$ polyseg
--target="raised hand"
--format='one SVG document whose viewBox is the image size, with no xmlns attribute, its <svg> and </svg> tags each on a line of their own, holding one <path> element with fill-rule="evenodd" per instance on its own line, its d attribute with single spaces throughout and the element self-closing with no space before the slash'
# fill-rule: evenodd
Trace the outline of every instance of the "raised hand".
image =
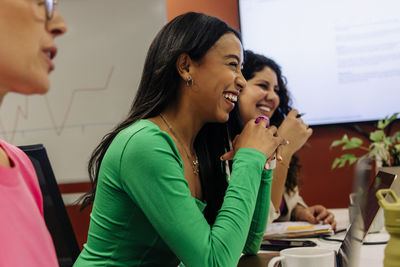
<svg viewBox="0 0 400 267">
<path fill-rule="evenodd" d="M 301 118 L 297 118 L 298 112 L 297 110 L 291 110 L 278 129 L 278 135 L 289 141 L 288 145 L 282 148 L 282 153 L 286 156 L 290 157 L 303 146 L 308 139 L 312 134 L 312 129 L 307 126 L 302 120 Z"/>
<path fill-rule="evenodd" d="M 268 120 L 262 120 L 257 123 L 256 124 L 254 120 L 250 120 L 245 126 L 242 132 L 237 136 L 235 138 L 233 142 L 234 151 L 230 151 L 221 156 L 221 160 L 228 160 L 232 159 L 236 151 L 241 148 L 244 147 L 256 149 L 260 151 L 265 154 L 268 159 L 274 154 L 278 146 L 287 144 L 287 141 L 283 138 L 279 136 L 276 136 L 277 132 L 277 128 L 274 126 L 267 128 Z"/>
</svg>

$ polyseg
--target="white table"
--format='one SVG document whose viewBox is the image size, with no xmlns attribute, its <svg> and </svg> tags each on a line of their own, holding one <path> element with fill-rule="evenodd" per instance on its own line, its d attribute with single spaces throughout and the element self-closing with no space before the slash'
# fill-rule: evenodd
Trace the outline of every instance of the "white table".
<svg viewBox="0 0 400 267">
<path fill-rule="evenodd" d="M 383 267 L 384 251 L 386 244 L 382 245 L 364 245 L 361 247 L 360 254 L 359 267 L 367 267 L 371 266 L 376 267 Z M 346 228 L 349 224 L 348 209 L 332 209 L 329 211 L 333 212 L 338 223 L 338 229 Z M 381 232 L 368 234 L 365 241 L 366 243 L 388 241 L 390 236 L 384 228 Z M 318 239 L 318 244 L 319 242 L 322 248 L 325 245 L 326 241 Z M 341 238 L 345 238 L 343 233 Z M 340 245 L 338 243 L 337 249 Z"/>
<path fill-rule="evenodd" d="M 386 245 L 362 245 L 360 252 L 359 263 L 359 267 L 383 267 L 384 251 Z M 348 213 L 348 209 L 330 209 L 330 211 L 334 213 L 337 223 L 337 229 L 342 229 L 347 228 L 349 224 Z M 302 240 L 307 239 L 315 242 L 319 247 L 333 249 L 337 251 L 341 244 L 340 242 L 330 241 L 325 240 L 321 238 L 302 238 Z M 387 241 L 389 238 L 389 234 L 384 230 L 379 233 L 368 234 L 365 242 L 374 242 Z M 331 237 L 337 239 L 343 239 L 346 233 L 344 232 Z M 271 253 L 264 251 L 260 251 L 259 254 L 267 253 Z"/>
</svg>

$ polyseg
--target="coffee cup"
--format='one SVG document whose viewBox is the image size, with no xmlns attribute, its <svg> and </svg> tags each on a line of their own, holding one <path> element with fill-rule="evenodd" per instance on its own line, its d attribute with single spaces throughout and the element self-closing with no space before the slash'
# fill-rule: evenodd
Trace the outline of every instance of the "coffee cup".
<svg viewBox="0 0 400 267">
<path fill-rule="evenodd" d="M 299 248 L 290 248 L 280 251 L 280 256 L 275 257 L 270 260 L 268 267 L 275 267 L 276 263 L 280 262 L 282 267 L 308 267 L 312 266 L 325 267 L 334 267 L 335 261 L 335 255 L 334 251 L 329 249 L 319 248 L 297 247 Z"/>
</svg>

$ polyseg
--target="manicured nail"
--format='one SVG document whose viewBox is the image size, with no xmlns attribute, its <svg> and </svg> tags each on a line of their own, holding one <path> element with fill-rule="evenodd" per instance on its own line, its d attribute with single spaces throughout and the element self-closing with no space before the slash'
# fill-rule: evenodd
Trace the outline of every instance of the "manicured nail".
<svg viewBox="0 0 400 267">
<path fill-rule="evenodd" d="M 268 117 L 263 115 L 264 116 L 261 116 L 257 118 L 256 117 L 255 123 L 258 124 L 261 120 L 265 120 L 267 121 L 266 128 L 268 128 L 270 123 L 269 119 Z"/>
</svg>

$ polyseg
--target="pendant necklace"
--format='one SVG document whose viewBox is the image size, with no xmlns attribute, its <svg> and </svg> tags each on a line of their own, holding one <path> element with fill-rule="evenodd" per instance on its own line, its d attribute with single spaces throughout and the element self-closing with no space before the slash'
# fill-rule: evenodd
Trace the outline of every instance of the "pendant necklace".
<svg viewBox="0 0 400 267">
<path fill-rule="evenodd" d="M 159 115 L 165 124 L 169 129 L 176 139 L 180 144 L 183 148 L 189 161 L 190 163 L 191 161 L 193 172 L 196 175 L 200 174 L 199 173 L 199 164 L 197 155 L 188 156 L 190 155 L 186 149 L 186 148 L 176 132 L 174 131 L 172 127 L 168 122 L 161 112 Z M 192 159 L 195 158 L 195 160 Z"/>
</svg>

